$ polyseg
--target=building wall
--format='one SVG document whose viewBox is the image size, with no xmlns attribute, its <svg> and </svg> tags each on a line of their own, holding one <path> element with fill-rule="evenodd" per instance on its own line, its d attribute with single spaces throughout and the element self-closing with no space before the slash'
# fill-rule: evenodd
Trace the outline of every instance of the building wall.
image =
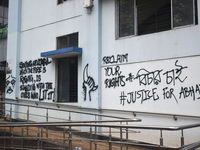
<svg viewBox="0 0 200 150">
<path fill-rule="evenodd" d="M 30 0 L 26 1 L 22 1 L 22 31 L 27 30 L 29 30 L 33 28 L 38 28 L 42 26 L 46 26 L 52 24 L 53 24 L 64 21 L 65 20 L 73 20 L 73 18 L 76 18 L 80 16 L 81 14 L 81 10 L 82 6 L 80 2 L 78 1 L 70 0 L 58 5 L 57 4 L 57 0 L 50 1 L 46 0 L 43 1 L 38 4 L 38 1 L 33 1 Z M 70 27 L 65 27 L 68 28 Z"/>
<path fill-rule="evenodd" d="M 150 113 L 177 114 L 199 116 L 200 112 L 198 106 L 200 105 L 199 96 L 199 80 L 198 76 L 199 72 L 198 67 L 200 55 L 200 45 L 198 41 L 200 29 L 200 25 L 194 25 L 166 31 L 144 35 L 120 38 L 117 38 L 117 23 L 116 0 L 102 0 L 102 59 L 101 63 L 102 67 L 102 109 L 109 109 L 122 110 L 116 115 L 122 115 L 132 117 L 134 116 L 130 112 L 143 112 L 142 114 L 135 116 L 142 119 L 142 124 L 150 125 L 181 125 L 195 123 L 199 121 L 195 119 L 187 119 L 187 118 L 175 120 L 173 118 L 147 114 Z M 133 136 L 146 141 L 157 143 L 156 138 L 149 139 L 147 135 L 154 137 L 156 137 L 157 132 L 151 133 L 143 131 Z M 169 138 L 165 139 L 165 144 L 174 146 L 178 146 L 177 137 L 172 140 Z M 197 140 L 200 136 L 192 137 L 190 132 L 187 142 Z M 198 11 L 200 6 L 198 2 Z M 122 111 L 131 111 L 126 113 Z M 105 113 L 109 113 L 106 110 Z"/>
<path fill-rule="evenodd" d="M 173 58 L 177 57 L 181 57 L 195 55 L 199 55 L 198 43 L 199 33 L 198 35 L 199 26 L 183 27 L 177 29 L 156 33 L 139 36 L 116 39 L 117 18 L 117 13 L 115 7 L 116 7 L 115 0 L 111 0 L 109 1 L 103 0 L 102 3 L 102 42 L 102 57 L 106 56 L 110 56 L 118 54 L 124 54 L 128 53 L 129 58 L 129 62 L 133 63 L 134 62 L 141 62 L 155 60 Z M 199 9 L 199 3 L 198 5 L 198 11 Z"/>
<path fill-rule="evenodd" d="M 57 80 L 56 71 L 56 59 L 47 58 L 43 58 L 40 56 L 42 52 L 48 52 L 46 51 L 56 50 L 56 39 L 57 37 L 79 32 L 79 47 L 81 47 L 81 37 L 82 33 L 80 29 L 81 27 L 81 10 L 80 6 L 83 4 L 78 1 L 70 0 L 63 3 L 64 4 L 57 5 L 57 0 L 51 1 L 46 0 L 41 2 L 39 1 L 26 1 L 22 0 L 13 1 L 11 0 L 10 3 L 9 24 L 13 24 L 9 28 L 8 51 L 8 55 L 7 59 L 10 64 L 12 71 L 11 73 L 7 74 L 7 80 L 9 81 L 13 79 L 16 81 L 11 87 L 13 91 L 9 91 L 6 89 L 7 92 L 6 95 L 7 98 L 16 99 L 16 98 L 36 101 L 41 101 L 46 102 L 55 103 L 55 99 L 57 90 L 56 85 Z M 78 56 L 78 81 L 82 80 L 81 79 L 82 67 L 82 60 L 81 56 Z M 79 82 L 78 85 L 78 97 L 80 100 L 81 96 L 82 82 Z M 25 118 L 17 114 L 13 117 L 20 118 Z M 36 121 L 41 121 L 41 118 L 31 118 Z M 26 108 L 22 107 L 21 110 L 26 112 Z M 43 111 L 37 111 L 38 114 L 43 114 Z M 32 67 L 33 63 L 38 63 L 33 67 Z M 70 105 L 78 105 L 78 103 L 74 103 Z M 18 110 L 18 108 L 16 107 L 12 109 Z M 34 112 L 34 110 L 29 110 Z M 32 69 L 32 73 L 30 70 Z"/>
<path fill-rule="evenodd" d="M 96 108 L 102 109 L 102 113 L 133 118 L 133 111 L 147 112 L 146 115 L 136 115 L 143 120 L 141 124 L 156 125 L 178 125 L 195 123 L 199 120 L 182 118 L 177 120 L 171 117 L 167 117 L 150 115 L 148 113 L 157 113 L 187 115 L 199 116 L 200 112 L 198 108 L 199 104 L 198 98 L 200 92 L 198 74 L 200 70 L 196 66 L 199 62 L 200 52 L 198 39 L 200 38 L 198 33 L 200 29 L 199 25 L 193 26 L 140 36 L 116 39 L 116 7 L 115 0 L 110 0 L 94 1 L 91 14 L 88 14 L 81 1 L 77 0 L 69 0 L 57 6 L 57 0 L 45 0 L 41 1 L 37 0 L 11 0 L 10 5 L 12 9 L 9 19 L 11 26 L 9 26 L 8 55 L 7 59 L 11 64 L 12 72 L 6 76 L 8 80 L 12 78 L 16 80 L 16 84 L 13 92 L 6 94 L 6 97 L 15 99 L 17 97 L 23 99 L 55 103 L 56 94 L 57 90 L 56 85 L 56 59 L 47 58 L 41 58 L 40 53 L 56 49 L 56 37 L 79 32 L 79 46 L 84 50 L 78 61 L 78 103 L 67 103 L 71 105 L 94 108 L 91 112 L 96 112 Z M 158 143 L 158 139 L 154 138 L 149 141 L 147 135 L 157 136 L 154 132 L 148 133 L 142 132 L 136 136 L 145 141 Z M 37 71 L 39 66 L 35 66 L 36 71 L 33 73 L 27 72 L 28 66 L 34 62 L 38 62 L 42 63 L 42 72 Z M 26 88 L 30 87 L 30 91 L 34 91 L 33 85 L 38 84 L 35 91 L 40 92 L 39 97 L 32 97 L 26 93 Z M 112 113 L 103 109 L 112 109 L 131 112 L 123 113 L 119 111 Z M 170 138 L 166 143 L 170 145 L 177 145 L 177 139 L 172 143 Z M 85 82 L 85 76 L 91 81 L 92 87 Z M 200 136 L 194 136 L 186 142 L 194 141 Z M 94 118 L 81 116 L 81 120 L 88 120 Z M 46 85 L 42 89 L 45 93 L 40 90 L 40 84 Z M 83 90 L 83 86 L 87 86 L 86 95 Z M 136 94 L 136 99 L 130 98 Z M 41 119 L 34 118 L 37 122 Z M 195 89 L 193 94 L 191 89 L 191 88 Z M 44 112 L 36 112 L 39 114 Z M 148 81 L 148 83 L 143 82 Z"/>
<path fill-rule="evenodd" d="M 86 79 L 84 79 L 84 74 L 88 73 L 88 78 L 90 78 L 92 83 L 92 84 L 91 88 L 87 88 L 86 94 L 87 95 L 83 94 L 81 106 L 84 107 L 97 108 L 101 108 L 101 63 L 100 65 L 101 57 L 101 6 L 101 1 L 94 1 L 93 3 L 94 7 L 92 8 L 92 12 L 88 15 L 86 9 L 82 7 L 83 18 L 82 19 L 82 27 L 81 29 L 83 33 L 82 36 L 82 46 L 83 50 L 82 59 L 82 82 L 83 84 Z M 84 70 L 84 68 L 89 68 Z M 89 90 L 91 90 L 90 94 Z M 85 101 L 84 99 L 85 96 Z"/>
<path fill-rule="evenodd" d="M 138 36 L 122 38 L 116 39 L 116 19 L 115 0 L 102 2 L 102 53 L 102 91 L 103 99 L 102 97 L 103 108 L 112 108 L 112 106 L 106 103 L 115 103 L 115 108 L 118 109 L 134 110 L 149 111 L 156 111 L 154 107 L 160 107 L 159 112 L 171 113 L 176 111 L 165 110 L 160 106 L 166 106 L 169 101 L 173 101 L 176 103 L 169 106 L 172 108 L 179 102 L 175 102 L 173 97 L 168 99 L 168 102 L 160 102 L 160 99 L 166 99 L 163 94 L 172 88 L 176 91 L 181 91 L 181 87 L 188 87 L 199 83 L 198 78 L 198 71 L 195 65 L 198 64 L 199 54 L 200 54 L 199 47 L 200 46 L 198 41 L 200 28 L 199 25 L 194 25 L 177 29 L 150 34 Z M 145 102 L 144 98 L 142 102 L 135 102 L 139 104 L 135 108 L 133 103 L 130 105 L 126 103 L 124 106 L 120 105 L 120 96 L 124 91 L 128 93 L 144 89 L 152 90 L 154 87 L 159 90 L 158 93 L 163 96 L 158 97 L 155 90 L 153 91 L 154 95 L 151 97 L 149 101 L 153 100 L 158 102 Z M 185 111 L 188 105 L 185 103 L 184 109 L 178 105 L 176 106 L 183 109 L 182 111 L 178 110 L 176 113 L 184 114 L 199 115 L 198 107 L 194 113 L 192 113 Z M 181 72 L 175 72 L 174 79 L 176 76 L 176 83 L 171 83 L 169 78 L 171 69 L 176 71 L 178 70 Z M 196 106 L 198 102 L 194 102 L 191 96 L 191 100 L 190 105 Z M 146 75 L 149 83 L 144 83 L 145 81 L 141 79 Z M 134 83 L 130 84 L 130 72 L 133 82 Z M 149 109 L 145 107 L 145 103 L 149 103 Z M 142 92 L 136 94 L 138 98 Z M 156 82 L 156 76 L 159 81 L 159 83 Z M 125 79 L 129 78 L 129 84 Z M 114 93 L 109 95 L 105 93 Z M 198 100 L 197 94 L 195 100 Z M 177 94 L 177 99 L 180 97 Z M 164 90 L 166 87 L 169 89 Z M 132 94 L 125 95 L 129 96 Z M 161 84 L 163 85 L 156 85 Z M 159 103 L 161 104 L 154 104 Z"/>
<path fill-rule="evenodd" d="M 14 65 L 14 68 L 16 68 L 19 75 L 21 75 L 15 80 L 18 80 L 16 87 L 19 87 L 22 85 L 33 85 L 35 81 L 42 83 L 46 83 L 47 82 L 51 84 L 51 92 L 55 90 L 56 75 L 55 68 L 56 68 L 55 64 L 56 60 L 49 59 L 45 58 L 41 58 L 40 54 L 43 52 L 54 50 L 56 49 L 56 37 L 62 36 L 76 32 L 79 32 L 79 39 L 81 39 L 81 33 L 80 28 L 81 22 L 81 14 L 80 3 L 77 1 L 67 1 L 62 4 L 57 5 L 57 0 L 51 1 L 46 0 L 39 3 L 36 1 L 20 1 L 20 11 L 18 15 L 21 18 L 17 21 L 20 23 L 18 31 L 19 35 L 17 44 L 19 45 L 18 52 L 17 61 L 13 61 Z M 40 61 L 43 59 L 49 62 L 42 68 L 46 70 L 41 73 L 35 70 L 35 73 L 25 72 L 28 70 L 24 66 L 27 62 L 34 61 Z M 12 95 L 15 91 L 16 97 L 23 98 L 32 99 L 27 94 L 23 88 L 18 88 L 19 91 L 15 90 L 12 94 L 8 94 L 8 97 Z M 54 95 L 47 101 L 54 101 Z M 10 2 L 11 8 L 13 4 L 14 5 L 13 1 Z M 79 63 L 81 63 L 81 57 L 79 57 Z M 15 29 L 10 27 L 10 31 Z M 10 62 L 14 59 L 10 58 Z M 39 69 L 37 65 L 35 69 Z M 43 100 L 47 100 L 47 98 L 43 98 Z M 14 41 L 11 39 L 10 43 Z M 81 66 L 79 64 L 79 71 Z"/>
<path fill-rule="evenodd" d="M 11 35 L 15 30 L 20 33 L 20 41 L 16 42 L 20 45 L 18 60 L 13 68 L 15 68 L 23 72 L 20 68 L 20 62 L 22 67 L 23 63 L 40 59 L 41 52 L 56 50 L 56 37 L 62 36 L 76 32 L 79 32 L 79 47 L 83 47 L 83 55 L 79 58 L 80 66 L 80 78 L 82 77 L 85 66 L 88 64 L 89 69 L 94 75 L 90 75 L 97 83 L 104 90 L 105 84 L 104 80 L 105 78 L 105 68 L 110 66 L 113 67 L 116 74 L 120 72 L 118 65 L 124 66 L 124 70 L 129 70 L 126 68 L 137 66 L 138 69 L 144 65 L 150 66 L 153 65 L 155 69 L 159 67 L 158 62 L 162 62 L 161 66 L 164 68 L 165 63 L 172 62 L 172 66 L 177 59 L 184 60 L 191 56 L 192 59 L 198 57 L 199 53 L 198 46 L 199 48 L 198 42 L 199 34 L 197 34 L 199 30 L 199 25 L 187 27 L 156 33 L 140 36 L 116 39 L 116 20 L 115 1 L 102 1 L 102 4 L 94 1 L 94 7 L 91 14 L 87 14 L 85 8 L 83 8 L 82 3 L 75 1 L 68 1 L 62 4 L 58 5 L 56 0 L 51 3 L 47 0 L 39 4 L 35 2 L 31 3 L 28 1 L 21 1 L 21 12 L 18 13 L 22 15 L 21 16 L 18 22 L 20 22 L 20 27 L 14 29 L 15 26 L 10 26 L 9 35 Z M 55 72 L 55 61 L 50 59 L 49 58 L 48 71 L 51 72 Z M 51 80 L 54 84 L 55 74 L 51 74 L 51 76 L 46 75 L 46 79 Z M 96 100 L 100 97 L 93 93 Z M 97 88 L 100 90 L 95 93 L 101 93 L 101 88 Z M 100 102 L 96 107 L 101 107 Z M 181 67 L 188 66 L 187 63 Z M 111 62 L 116 60 L 120 60 L 116 62 Z M 80 80 L 80 86 L 83 79 Z M 38 11 L 34 11 L 34 9 L 38 9 Z M 108 61 L 110 57 L 112 61 Z M 92 103 L 90 107 L 94 107 Z M 118 59 L 123 58 L 123 61 Z M 45 4 L 47 8 L 44 9 Z"/>
</svg>

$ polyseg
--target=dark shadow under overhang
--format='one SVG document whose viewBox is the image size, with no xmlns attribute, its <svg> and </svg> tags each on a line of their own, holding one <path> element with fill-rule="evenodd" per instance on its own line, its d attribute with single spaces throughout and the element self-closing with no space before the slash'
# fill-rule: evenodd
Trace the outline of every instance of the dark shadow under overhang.
<svg viewBox="0 0 200 150">
<path fill-rule="evenodd" d="M 68 48 L 64 48 L 51 51 L 43 52 L 41 53 L 41 57 L 56 58 L 72 57 L 75 56 L 82 54 L 82 48 L 74 47 L 70 47 Z"/>
</svg>

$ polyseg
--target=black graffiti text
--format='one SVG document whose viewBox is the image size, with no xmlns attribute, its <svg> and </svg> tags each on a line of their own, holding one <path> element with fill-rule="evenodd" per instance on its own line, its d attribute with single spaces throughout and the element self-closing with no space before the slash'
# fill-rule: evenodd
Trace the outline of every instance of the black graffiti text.
<svg viewBox="0 0 200 150">
<path fill-rule="evenodd" d="M 105 70 L 105 76 L 120 76 L 122 72 L 120 71 L 120 67 L 118 66 L 114 67 L 108 67 L 104 68 Z"/>
<path fill-rule="evenodd" d="M 141 69 L 137 72 L 137 73 L 136 77 L 133 79 L 137 79 L 139 80 L 139 84 L 140 86 L 143 85 L 148 85 L 152 84 L 157 85 L 161 82 L 161 78 L 160 71 L 161 73 L 162 69 L 161 70 L 157 70 L 150 72 L 143 68 Z M 131 77 L 129 73 L 129 78 Z"/>
<path fill-rule="evenodd" d="M 20 88 L 21 94 L 21 98 L 31 99 L 46 100 L 50 100 L 54 98 L 54 91 L 53 86 L 51 82 L 42 82 L 42 74 L 47 72 L 47 66 L 53 61 L 51 61 L 47 58 L 40 58 L 38 59 L 22 62 L 21 61 L 19 65 L 20 71 L 20 84 L 21 82 Z"/>
<path fill-rule="evenodd" d="M 178 104 L 178 101 L 174 93 L 174 89 L 172 88 L 168 89 L 168 87 L 164 87 L 166 88 L 163 88 L 163 95 L 164 99 L 171 99 L 173 97 L 176 101 Z"/>
<path fill-rule="evenodd" d="M 191 97 L 194 99 L 192 100 L 200 99 L 200 84 L 196 84 L 195 86 L 183 87 L 181 87 L 181 89 L 179 93 L 179 99 L 182 98 L 186 98 Z M 198 94 L 198 98 L 197 96 Z"/>
<path fill-rule="evenodd" d="M 40 89 L 39 92 L 39 99 L 40 101 L 45 100 L 49 100 L 53 99 L 54 95 L 54 90 L 50 90 L 50 91 L 47 89 L 43 89 L 45 90 Z"/>
<path fill-rule="evenodd" d="M 31 91 L 35 91 L 36 89 L 36 85 L 34 84 L 29 84 L 25 85 L 20 85 L 20 91 L 26 91 L 24 92 Z"/>
<path fill-rule="evenodd" d="M 38 66 L 40 67 L 34 67 L 24 68 L 20 69 L 20 75 L 29 74 L 33 73 L 34 74 L 39 73 L 37 74 L 42 73 L 46 73 L 46 67 L 42 67 Z"/>
<path fill-rule="evenodd" d="M 51 61 L 47 58 L 39 58 L 39 59 L 22 62 L 19 63 L 20 73 L 20 75 L 31 74 L 35 74 L 46 73 L 46 66 L 50 64 L 51 63 L 53 62 Z"/>
<path fill-rule="evenodd" d="M 178 63 L 178 59 L 177 61 L 176 59 L 175 66 L 178 68 L 167 71 L 164 73 L 162 74 L 166 76 L 166 82 L 167 84 L 171 84 L 171 82 L 174 86 L 176 82 L 176 80 L 177 80 L 181 82 L 182 83 L 186 80 L 187 76 L 181 78 L 181 76 L 183 69 L 189 68 L 187 66 L 183 67 L 183 66 L 176 64 Z"/>
<path fill-rule="evenodd" d="M 21 92 L 21 98 L 30 99 L 38 99 L 38 97 L 39 97 L 37 92 Z"/>
<path fill-rule="evenodd" d="M 125 77 L 126 76 L 122 75 L 122 71 L 120 71 L 120 67 L 118 66 L 114 66 L 116 67 L 106 67 L 105 70 L 105 76 L 109 77 L 105 79 L 104 83 L 106 88 L 110 88 L 114 87 L 113 88 L 122 86 L 122 87 L 126 85 L 125 81 Z"/>
<path fill-rule="evenodd" d="M 113 87 L 113 88 L 122 86 L 122 87 L 126 85 L 125 80 L 125 76 L 121 75 L 121 76 L 110 78 L 108 80 L 108 78 L 104 81 L 105 85 L 106 88 L 110 88 Z"/>
<path fill-rule="evenodd" d="M 159 99 L 159 96 L 156 91 L 158 89 L 156 88 L 152 88 L 154 89 L 146 90 L 148 89 L 143 89 L 141 90 L 129 92 L 125 94 L 124 90 L 122 93 L 121 91 L 120 100 L 120 104 L 125 105 L 125 103 L 129 104 L 134 103 L 138 100 L 140 100 L 141 103 L 143 103 L 143 102 L 151 99 L 155 101 Z"/>
<path fill-rule="evenodd" d="M 38 66 L 46 66 L 52 62 L 53 61 L 51 61 L 47 58 L 40 58 L 35 60 L 31 61 L 33 60 L 22 62 L 20 62 L 19 66 L 21 69 L 24 68 Z"/>
<path fill-rule="evenodd" d="M 119 63 L 128 62 L 128 54 L 124 54 L 120 55 L 118 54 L 117 56 L 111 55 L 113 56 L 104 56 L 102 60 L 103 60 L 103 64 L 108 64 Z"/>
<path fill-rule="evenodd" d="M 43 100 L 49 100 L 53 98 L 54 96 L 54 90 L 52 84 L 53 83 L 47 82 L 45 83 L 37 83 L 36 85 L 36 83 L 24 85 L 20 85 L 20 91 L 24 91 L 22 92 L 21 93 L 21 98 L 34 99 L 39 99 L 40 101 Z M 39 89 L 39 93 L 38 91 Z"/>
</svg>

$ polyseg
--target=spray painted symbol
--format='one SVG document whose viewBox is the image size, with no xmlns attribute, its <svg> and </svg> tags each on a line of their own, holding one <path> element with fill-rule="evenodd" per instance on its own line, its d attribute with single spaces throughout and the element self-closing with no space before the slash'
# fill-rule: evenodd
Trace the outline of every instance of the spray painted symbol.
<svg viewBox="0 0 200 150">
<path fill-rule="evenodd" d="M 98 85 L 95 85 L 95 82 L 93 78 L 89 76 L 88 75 L 88 64 L 87 64 L 84 69 L 83 74 L 83 85 L 84 97 L 84 101 L 86 101 L 87 97 L 87 95 L 89 95 L 89 99 L 91 102 L 91 92 L 96 90 L 98 87 Z"/>
<path fill-rule="evenodd" d="M 11 75 L 6 79 L 6 93 L 11 94 L 13 91 L 15 86 L 16 80 L 16 78 Z"/>
</svg>

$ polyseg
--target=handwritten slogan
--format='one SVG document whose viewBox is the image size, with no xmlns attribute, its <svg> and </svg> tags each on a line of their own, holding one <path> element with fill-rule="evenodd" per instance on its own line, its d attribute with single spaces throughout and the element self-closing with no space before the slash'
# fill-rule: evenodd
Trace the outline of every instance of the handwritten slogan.
<svg viewBox="0 0 200 150">
<path fill-rule="evenodd" d="M 25 99 L 36 99 L 40 101 L 45 100 L 53 100 L 54 98 L 54 87 L 52 82 L 44 82 L 44 78 L 42 78 L 43 75 L 47 73 L 47 66 L 53 62 L 47 58 L 40 58 L 38 59 L 21 62 L 19 63 L 20 75 L 20 98 Z"/>
<path fill-rule="evenodd" d="M 195 112 L 195 108 L 199 110 L 194 102 L 198 102 L 200 105 L 200 80 L 199 76 L 200 72 L 200 67 L 198 67 L 200 57 L 193 57 L 189 58 L 185 58 L 165 60 L 148 62 L 141 63 L 127 64 L 119 63 L 105 66 L 102 68 L 103 86 L 102 92 L 103 100 L 107 101 L 102 103 L 107 107 L 110 105 L 106 105 L 109 103 L 116 107 L 116 109 L 124 109 L 133 110 L 133 109 L 145 111 L 158 111 L 167 105 L 167 108 L 180 109 L 185 109 L 190 106 L 192 106 Z M 149 109 L 146 106 L 153 106 Z M 172 111 L 167 109 L 166 109 L 166 111 Z M 176 113 L 180 113 L 177 110 Z M 143 105 L 145 106 L 143 110 Z"/>
</svg>

